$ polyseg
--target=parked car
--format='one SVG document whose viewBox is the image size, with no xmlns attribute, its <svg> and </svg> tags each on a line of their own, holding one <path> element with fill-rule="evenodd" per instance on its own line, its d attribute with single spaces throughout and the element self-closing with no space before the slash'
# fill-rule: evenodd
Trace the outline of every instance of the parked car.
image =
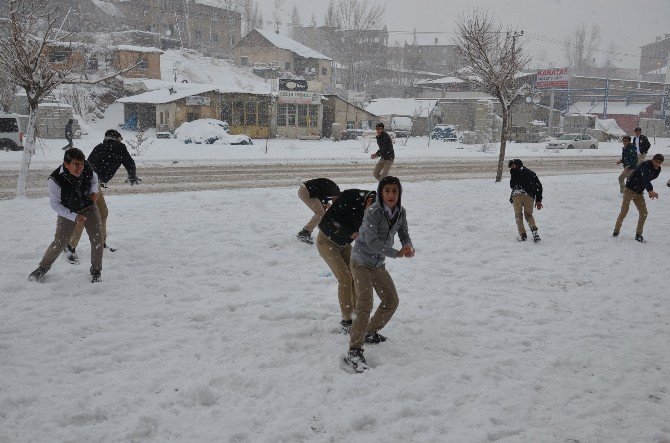
<svg viewBox="0 0 670 443">
<path fill-rule="evenodd" d="M 196 144 L 218 144 L 241 145 L 253 145 L 252 139 L 245 134 L 233 135 L 228 133 L 229 127 L 228 123 L 224 121 L 213 119 L 199 119 L 190 122 L 186 122 L 179 126 L 174 132 L 176 138 L 187 144 L 193 143 Z"/>
<path fill-rule="evenodd" d="M 598 149 L 598 140 L 586 134 L 562 134 L 555 140 L 549 142 L 546 148 L 555 149 Z"/>
<path fill-rule="evenodd" d="M 0 149 L 16 151 L 20 151 L 23 150 L 23 134 L 21 126 L 20 117 L 18 114 L 0 114 Z"/>
<path fill-rule="evenodd" d="M 446 141 L 457 141 L 457 136 L 455 126 L 451 125 L 436 125 L 430 134 L 430 139 L 436 139 Z"/>
<path fill-rule="evenodd" d="M 359 136 L 363 136 L 366 130 L 362 129 L 344 129 L 341 133 L 341 140 L 354 140 L 358 138 Z"/>
<path fill-rule="evenodd" d="M 411 118 L 407 117 L 401 117 L 397 116 L 391 118 L 390 124 L 388 130 L 395 133 L 397 137 L 409 137 L 412 129 L 412 122 Z"/>
</svg>

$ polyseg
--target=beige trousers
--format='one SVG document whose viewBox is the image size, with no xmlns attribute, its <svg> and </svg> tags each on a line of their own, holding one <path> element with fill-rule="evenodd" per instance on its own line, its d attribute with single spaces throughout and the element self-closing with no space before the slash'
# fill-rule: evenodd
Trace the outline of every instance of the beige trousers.
<svg viewBox="0 0 670 443">
<path fill-rule="evenodd" d="M 100 216 L 101 222 L 102 241 L 103 247 L 106 243 L 106 234 L 107 236 L 106 224 L 108 216 L 108 208 L 106 204 L 101 187 L 97 195 L 98 195 L 98 199 L 96 203 Z M 77 225 L 69 241 L 70 246 L 73 248 L 77 247 L 81 237 L 84 227 L 83 225 Z"/>
<path fill-rule="evenodd" d="M 614 228 L 615 232 L 620 232 L 623 221 L 628 213 L 631 201 L 634 203 L 639 213 L 638 223 L 637 224 L 636 233 L 642 235 L 645 222 L 648 214 L 645 201 L 644 194 L 638 194 L 627 188 L 624 191 L 621 209 Z"/>
<path fill-rule="evenodd" d="M 314 212 L 314 215 L 304 227 L 304 229 L 310 232 L 310 233 L 317 227 L 326 211 L 324 207 L 322 202 L 317 198 L 313 198 L 309 196 L 309 192 L 304 184 L 299 187 L 298 194 L 299 198 Z"/>
<path fill-rule="evenodd" d="M 85 216 L 86 220 L 83 225 L 85 227 L 91 243 L 91 273 L 102 271 L 103 246 L 102 239 L 101 220 L 99 211 L 96 205 L 92 205 L 78 213 Z M 39 265 L 49 269 L 62 252 L 71 238 L 77 224 L 69 219 L 59 216 L 57 219 L 56 231 L 54 240 L 47 249 Z"/>
<path fill-rule="evenodd" d="M 338 298 L 343 320 L 351 320 L 356 304 L 356 296 L 351 271 L 349 266 L 352 246 L 348 244 L 343 247 L 338 245 L 331 240 L 320 231 L 316 240 L 317 249 L 319 253 L 331 270 L 338 281 Z"/>
<path fill-rule="evenodd" d="M 374 268 L 361 265 L 351 261 L 351 271 L 357 296 L 356 303 L 355 315 L 350 333 L 350 348 L 362 349 L 366 334 L 378 332 L 388 323 L 399 305 L 399 298 L 393 280 L 385 268 Z M 380 303 L 371 319 L 370 315 L 373 307 L 373 288 L 380 299 Z"/>
<path fill-rule="evenodd" d="M 646 156 L 646 154 L 638 153 L 638 161 L 637 165 L 639 165 L 645 160 Z"/>
<path fill-rule="evenodd" d="M 389 175 L 389 172 L 395 160 L 385 160 L 380 158 L 375 167 L 373 173 L 374 178 L 379 181 L 383 178 Z"/>
<path fill-rule="evenodd" d="M 625 181 L 628 176 L 634 171 L 634 167 L 633 169 L 625 168 L 625 166 L 622 172 L 619 176 L 618 178 L 620 187 L 620 192 L 624 194 L 625 186 Z"/>
<path fill-rule="evenodd" d="M 533 215 L 534 200 L 531 196 L 524 194 L 513 195 L 512 198 L 516 222 L 519 234 L 521 235 L 526 233 L 523 220 L 525 219 L 532 231 L 537 228 Z"/>
</svg>

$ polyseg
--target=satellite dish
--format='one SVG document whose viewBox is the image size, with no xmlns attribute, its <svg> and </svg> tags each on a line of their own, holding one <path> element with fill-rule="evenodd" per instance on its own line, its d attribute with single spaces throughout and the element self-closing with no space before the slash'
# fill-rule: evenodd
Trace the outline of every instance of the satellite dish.
<svg viewBox="0 0 670 443">
<path fill-rule="evenodd" d="M 527 103 L 531 103 L 533 101 L 532 97 L 528 96 L 526 96 L 525 100 Z"/>
<path fill-rule="evenodd" d="M 534 94 L 532 98 L 533 103 L 538 104 L 540 103 L 542 98 L 540 94 Z"/>
</svg>

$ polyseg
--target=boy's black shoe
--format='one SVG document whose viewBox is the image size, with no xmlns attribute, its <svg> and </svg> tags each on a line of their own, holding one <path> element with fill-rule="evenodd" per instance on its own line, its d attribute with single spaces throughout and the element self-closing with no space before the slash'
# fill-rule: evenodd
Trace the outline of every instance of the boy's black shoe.
<svg viewBox="0 0 670 443">
<path fill-rule="evenodd" d="M 527 239 L 527 235 L 528 234 L 524 233 L 520 235 L 519 241 L 526 241 Z"/>
<path fill-rule="evenodd" d="M 343 361 L 357 373 L 361 373 L 369 369 L 369 368 L 363 355 L 363 349 L 353 349 L 349 350 L 347 355 L 344 357 Z"/>
<path fill-rule="evenodd" d="M 94 271 L 92 272 L 91 273 L 91 282 L 94 283 L 101 282 L 101 272 L 99 271 Z"/>
<path fill-rule="evenodd" d="M 46 273 L 47 273 L 49 269 L 41 266 L 37 266 L 39 267 L 33 271 L 29 276 L 29 281 L 33 281 L 42 282 Z"/>
<path fill-rule="evenodd" d="M 384 342 L 388 339 L 386 337 L 376 332 L 374 333 L 366 334 L 364 341 L 367 343 L 375 343 L 373 344 Z"/>
<path fill-rule="evenodd" d="M 297 235 L 298 238 L 302 241 L 308 244 L 313 244 L 313 240 L 311 236 L 311 233 L 305 229 L 302 229 Z"/>
<path fill-rule="evenodd" d="M 108 249 L 110 252 L 114 252 L 118 249 L 116 248 L 114 248 L 109 246 L 105 243 L 103 246 L 104 249 Z"/>
<path fill-rule="evenodd" d="M 76 249 L 72 247 L 68 244 L 65 248 L 64 251 L 66 259 L 70 264 L 79 264 L 79 262 L 77 254 L 75 250 Z"/>
<path fill-rule="evenodd" d="M 617 230 L 613 231 L 612 236 L 614 237 L 618 237 L 619 235 L 619 231 L 615 231 Z"/>
<path fill-rule="evenodd" d="M 341 320 L 341 324 L 340 333 L 345 334 L 349 334 L 352 326 L 353 320 Z"/>
<path fill-rule="evenodd" d="M 531 230 L 533 237 L 534 242 L 539 242 L 541 239 L 538 233 L 538 229 L 536 228 L 532 229 Z"/>
<path fill-rule="evenodd" d="M 635 240 L 641 243 L 646 243 L 646 241 L 642 235 L 636 233 L 635 238 Z"/>
</svg>

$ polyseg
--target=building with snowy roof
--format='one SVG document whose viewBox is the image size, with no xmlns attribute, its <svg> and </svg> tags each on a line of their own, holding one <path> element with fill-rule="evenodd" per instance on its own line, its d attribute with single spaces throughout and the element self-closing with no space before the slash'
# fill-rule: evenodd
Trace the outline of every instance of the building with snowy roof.
<svg viewBox="0 0 670 443">
<path fill-rule="evenodd" d="M 258 29 L 254 29 L 248 33 L 234 46 L 233 51 L 235 63 L 240 66 L 263 67 L 274 67 L 274 78 L 285 72 L 308 80 L 321 82 L 324 87 L 331 86 L 333 78 L 333 59 L 286 36 Z"/>
<path fill-rule="evenodd" d="M 380 120 L 389 127 L 390 122 L 393 117 L 408 117 L 412 119 L 412 131 L 411 135 L 427 135 L 433 126 L 442 122 L 442 109 L 438 105 L 438 99 L 394 98 L 380 98 L 372 100 L 365 110 L 372 114 L 380 116 Z"/>
</svg>

